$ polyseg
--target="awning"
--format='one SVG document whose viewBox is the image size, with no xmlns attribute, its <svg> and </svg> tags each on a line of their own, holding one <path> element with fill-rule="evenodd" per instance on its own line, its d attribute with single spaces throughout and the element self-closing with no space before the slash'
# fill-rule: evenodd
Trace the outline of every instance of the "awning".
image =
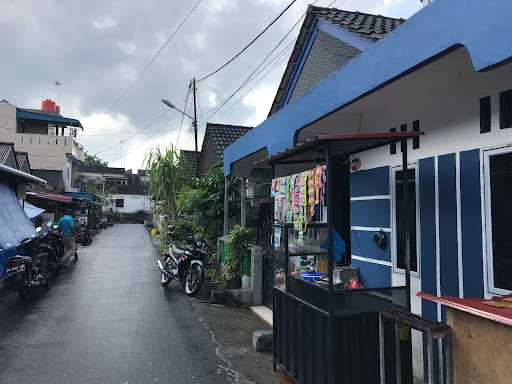
<svg viewBox="0 0 512 384">
<path fill-rule="evenodd" d="M 5 165 L 0 164 L 0 173 L 6 173 L 13 177 L 21 180 L 24 182 L 29 183 L 27 182 L 32 182 L 40 184 L 46 184 L 46 181 L 42 179 L 25 172 L 19 170 Z"/>
<path fill-rule="evenodd" d="M 423 135 L 425 132 L 417 131 L 411 132 L 377 132 L 334 134 L 318 135 L 311 139 L 299 144 L 295 147 L 266 158 L 255 163 L 256 165 L 267 164 L 283 164 L 300 162 L 307 163 L 325 161 L 326 157 L 326 150 L 329 150 L 330 156 L 337 157 L 342 157 L 398 142 L 404 139 L 409 139 Z"/>
<path fill-rule="evenodd" d="M 23 208 L 25 212 L 29 219 L 32 219 L 36 217 L 45 212 L 45 210 L 36 206 L 33 205 L 27 202 L 25 202 Z"/>
<path fill-rule="evenodd" d="M 314 165 L 326 162 L 327 155 L 334 159 L 346 159 L 350 156 L 361 152 L 421 136 L 425 133 L 421 131 L 407 131 L 403 132 L 374 132 L 318 135 L 299 144 L 293 148 L 262 159 L 254 163 L 255 167 L 268 166 L 274 166 L 274 176 L 280 176 L 303 171 L 312 168 Z"/>
<path fill-rule="evenodd" d="M 40 113 L 23 109 L 17 108 L 16 115 L 17 119 L 23 119 L 44 121 L 50 123 L 56 124 L 76 127 L 83 128 L 79 120 L 65 117 L 59 115 Z"/>
<path fill-rule="evenodd" d="M 78 200 L 84 201 L 87 202 L 93 202 L 101 199 L 100 198 L 100 197 L 93 193 L 89 192 L 64 192 L 65 196 L 68 197 Z"/>
<path fill-rule="evenodd" d="M 73 199 L 71 197 L 63 195 L 43 192 L 27 192 L 27 194 L 40 199 L 58 202 L 62 203 L 71 204 L 73 203 Z"/>
<path fill-rule="evenodd" d="M 229 176 L 235 163 L 263 150 L 271 156 L 295 145 L 296 132 L 415 71 L 425 65 L 456 48 L 465 47 L 469 54 L 475 71 L 485 71 L 507 62 L 512 56 L 512 29 L 509 24 L 512 17 L 512 8 L 509 0 L 498 0 L 484 2 L 480 0 L 466 0 L 462 1 L 435 1 L 414 15 L 398 28 L 348 62 L 305 94 L 272 115 L 259 125 L 245 134 L 224 150 L 224 175 Z"/>
</svg>

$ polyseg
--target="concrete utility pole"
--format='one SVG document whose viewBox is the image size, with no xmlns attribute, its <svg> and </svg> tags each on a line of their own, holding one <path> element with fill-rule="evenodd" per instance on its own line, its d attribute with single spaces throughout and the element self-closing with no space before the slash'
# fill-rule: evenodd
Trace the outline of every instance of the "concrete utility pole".
<svg viewBox="0 0 512 384">
<path fill-rule="evenodd" d="M 196 166 L 195 173 L 196 177 L 199 177 L 199 164 L 198 143 L 197 121 L 196 100 L 196 82 L 195 78 L 192 79 L 193 97 L 193 107 L 194 111 L 193 118 L 193 127 L 194 131 L 195 147 L 195 156 Z"/>
</svg>

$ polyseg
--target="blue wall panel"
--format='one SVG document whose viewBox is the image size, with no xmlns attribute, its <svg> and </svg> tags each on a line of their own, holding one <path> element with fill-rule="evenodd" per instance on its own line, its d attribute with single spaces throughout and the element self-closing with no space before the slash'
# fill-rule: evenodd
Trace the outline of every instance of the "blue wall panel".
<svg viewBox="0 0 512 384">
<path fill-rule="evenodd" d="M 422 291 L 433 294 L 437 293 L 436 282 L 436 250 L 435 191 L 435 179 L 434 158 L 427 158 L 418 161 L 418 173 L 420 191 L 419 195 L 420 211 L 421 245 L 421 285 Z M 431 320 L 436 320 L 436 305 L 423 299 L 422 304 L 422 312 L 424 317 Z"/>
<path fill-rule="evenodd" d="M 360 269 L 359 273 L 360 279 L 363 285 L 367 288 L 372 288 L 391 287 L 391 267 L 379 264 L 371 263 L 358 260 L 352 259 L 352 266 Z"/>
<path fill-rule="evenodd" d="M 462 239 L 463 275 L 464 297 L 483 297 L 484 293 L 483 279 L 484 281 L 483 269 L 482 232 L 481 199 L 480 174 L 480 155 L 479 150 L 460 152 L 460 173 L 461 195 L 461 217 Z"/>
<path fill-rule="evenodd" d="M 387 244 L 384 249 L 378 248 L 373 239 L 375 232 L 371 231 L 366 231 L 352 230 L 351 233 L 351 240 L 352 254 L 364 257 L 369 258 L 387 261 L 391 261 L 390 238 L 390 233 L 385 233 L 387 240 Z"/>
<path fill-rule="evenodd" d="M 390 228 L 390 203 L 389 199 L 385 199 L 381 200 L 371 200 L 351 201 L 350 214 L 351 226 L 362 226 L 369 227 Z"/>
<path fill-rule="evenodd" d="M 440 266 L 441 294 L 455 296 L 459 296 L 458 271 L 457 222 L 456 176 L 456 165 L 455 154 L 449 154 L 438 157 L 438 177 L 439 199 L 439 224 Z"/>
<path fill-rule="evenodd" d="M 351 197 L 379 195 L 390 195 L 389 180 L 389 167 L 380 167 L 378 168 L 351 173 L 350 178 L 350 191 Z"/>
</svg>

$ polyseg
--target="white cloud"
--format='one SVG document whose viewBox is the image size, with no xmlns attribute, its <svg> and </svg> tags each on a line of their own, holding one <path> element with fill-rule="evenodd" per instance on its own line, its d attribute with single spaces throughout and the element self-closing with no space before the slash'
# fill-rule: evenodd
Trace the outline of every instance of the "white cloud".
<svg viewBox="0 0 512 384">
<path fill-rule="evenodd" d="M 257 87 L 251 92 L 244 97 L 242 101 L 244 105 L 248 107 L 252 110 L 252 114 L 247 118 L 244 124 L 250 126 L 254 126 L 260 123 L 265 120 L 268 114 L 270 107 L 275 95 L 276 90 L 272 87 L 266 85 Z"/>
<path fill-rule="evenodd" d="M 103 30 L 111 28 L 117 26 L 117 22 L 113 19 L 107 16 L 101 16 L 101 17 L 93 21 L 93 25 L 96 29 L 101 30 Z"/>
</svg>

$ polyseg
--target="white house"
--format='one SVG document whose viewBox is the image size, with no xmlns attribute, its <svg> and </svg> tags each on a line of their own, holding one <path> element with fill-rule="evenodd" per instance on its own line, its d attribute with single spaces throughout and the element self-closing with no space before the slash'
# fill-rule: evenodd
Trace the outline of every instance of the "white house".
<svg viewBox="0 0 512 384">
<path fill-rule="evenodd" d="M 361 279 L 367 288 L 404 285 L 404 253 L 401 246 L 402 229 L 398 224 L 397 216 L 407 214 L 415 226 L 410 245 L 412 252 L 412 311 L 428 319 L 442 321 L 446 318 L 442 306 L 421 299 L 415 294 L 420 291 L 437 295 L 484 298 L 494 295 L 512 294 L 512 247 L 508 237 L 508 221 L 512 214 L 512 204 L 509 197 L 512 192 L 512 66 L 512 31 L 508 26 L 512 13 L 510 2 L 505 0 L 486 2 L 475 0 L 456 1 L 436 0 L 377 42 L 360 48 L 361 52 L 299 97 L 290 101 L 284 98 L 269 118 L 228 147 L 224 153 L 225 175 L 249 177 L 255 166 L 254 161 L 277 153 L 323 133 L 336 133 L 390 131 L 425 131 L 424 136 L 409 143 L 409 193 L 413 203 L 407 213 L 398 211 L 396 203 L 401 194 L 399 174 L 401 158 L 400 145 L 371 150 L 357 156 L 359 167 L 350 175 L 350 238 L 345 239 L 351 250 L 351 264 L 359 268 Z M 390 244 L 382 249 L 375 244 L 373 234 L 383 230 Z M 422 341 L 417 338 L 414 344 L 417 368 L 421 370 Z M 293 96 L 294 82 L 287 82 L 283 88 Z"/>
</svg>

